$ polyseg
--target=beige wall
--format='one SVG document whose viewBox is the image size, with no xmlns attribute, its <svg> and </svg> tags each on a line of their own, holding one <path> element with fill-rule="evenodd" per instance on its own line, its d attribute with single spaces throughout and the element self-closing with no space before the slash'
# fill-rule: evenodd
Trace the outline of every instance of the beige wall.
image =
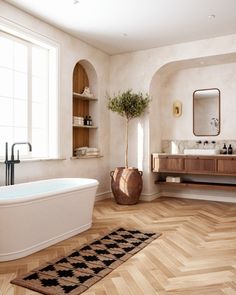
<svg viewBox="0 0 236 295">
<path fill-rule="evenodd" d="M 16 166 L 15 177 L 16 175 L 16 183 L 34 180 L 61 177 L 85 177 L 98 179 L 100 183 L 98 193 L 106 192 L 110 190 L 110 184 L 109 173 L 110 169 L 109 140 L 109 113 L 105 106 L 105 94 L 108 89 L 109 56 L 102 52 L 71 36 L 7 4 L 0 1 L 0 17 L 5 21 L 9 21 L 28 29 L 32 32 L 42 35 L 59 44 L 60 48 L 60 53 L 59 70 L 60 74 L 59 89 L 60 106 L 59 115 L 59 129 L 61 156 L 64 160 L 28 162 L 22 162 Z M 82 59 L 88 60 L 92 64 L 96 71 L 98 80 L 98 123 L 99 127 L 98 131 L 98 143 L 104 157 L 100 159 L 78 160 L 71 160 L 72 142 L 72 75 L 75 64 Z M 4 165 L 0 165 L 0 184 L 4 184 Z M 6 144 L 1 141 L 0 144 Z"/>
<path fill-rule="evenodd" d="M 148 92 L 152 97 L 149 113 L 138 121 L 132 122 L 130 140 L 131 144 L 130 155 L 130 166 L 137 166 L 144 171 L 144 186 L 143 195 L 153 195 L 158 189 L 153 180 L 155 177 L 151 171 L 151 153 L 160 151 L 161 139 L 176 136 L 180 138 L 184 136 L 189 139 L 193 138 L 191 112 L 185 110 L 191 110 L 191 99 L 184 101 L 184 116 L 175 122 L 171 115 L 172 107 L 169 110 L 171 98 L 183 100 L 183 83 L 185 91 L 190 91 L 185 95 L 192 96 L 192 89 L 202 88 L 204 85 L 210 87 L 208 83 L 209 79 L 207 71 L 203 76 L 201 81 L 193 85 L 192 79 L 184 80 L 184 73 L 180 87 L 176 79 L 176 90 L 172 91 L 172 96 L 165 100 L 163 92 L 168 91 L 171 86 L 165 85 L 162 76 L 177 70 L 180 63 L 184 63 L 186 67 L 192 68 L 198 62 L 203 61 L 207 64 L 212 64 L 235 58 L 236 48 L 236 35 L 221 37 L 180 44 L 120 55 L 112 56 L 110 67 L 110 87 L 111 93 L 131 88 L 137 91 Z M 116 143 L 111 137 L 111 166 L 114 167 L 120 163 L 123 163 L 123 151 L 117 154 L 116 149 L 117 143 L 123 141 L 124 136 L 121 131 L 122 121 L 117 116 L 112 114 L 111 134 L 116 134 Z M 225 81 L 231 70 L 231 76 L 236 73 L 234 66 L 227 70 L 227 74 L 222 74 L 219 64 L 217 71 L 217 75 L 212 66 L 212 86 L 217 87 L 215 84 L 219 82 L 218 87 L 224 91 L 224 97 L 229 95 L 225 89 Z M 139 122 L 144 128 L 145 135 L 143 139 L 143 154 L 138 156 L 138 139 L 137 132 Z M 229 127 L 224 126 L 221 137 L 231 136 L 232 132 L 232 127 L 229 135 Z M 228 104 L 224 103 L 223 113 L 232 113 Z M 235 86 L 235 81 L 232 76 L 231 88 Z M 140 162 L 138 158 L 142 158 L 144 160 Z M 227 65 L 221 69 L 226 70 Z M 233 101 L 232 91 L 230 96 Z M 195 69 L 196 75 L 199 70 Z M 214 75 L 219 78 L 214 79 Z M 121 146 L 122 151 L 125 148 Z"/>
<path fill-rule="evenodd" d="M 165 140 L 169 139 L 184 140 L 197 140 L 200 138 L 193 135 L 193 92 L 198 89 L 211 88 L 219 88 L 221 95 L 221 131 L 219 136 L 210 137 L 215 140 L 228 139 L 236 139 L 236 135 L 233 126 L 236 126 L 236 105 L 235 101 L 236 85 L 236 63 L 230 63 L 226 64 L 215 65 L 203 67 L 205 66 L 186 69 L 173 72 L 167 75 L 163 78 L 161 90 L 159 94 L 161 98 L 161 102 L 160 106 L 161 110 L 161 138 Z M 182 102 L 183 110 L 182 116 L 178 118 L 172 115 L 172 105 L 175 100 L 179 100 Z M 156 78 L 156 82 L 158 83 L 159 78 Z"/>
<path fill-rule="evenodd" d="M 22 163 L 16 167 L 16 181 L 19 182 L 56 177 L 86 177 L 97 178 L 100 182 L 99 193 L 105 192 L 110 189 L 109 171 L 115 167 L 124 165 L 124 143 L 123 120 L 115 114 L 109 114 L 106 108 L 105 94 L 108 89 L 111 94 L 130 88 L 136 91 L 151 93 L 152 100 L 149 112 L 142 117 L 131 122 L 130 131 L 130 166 L 135 166 L 144 171 L 144 195 L 151 195 L 158 191 L 153 182 L 155 176 L 151 172 L 151 153 L 159 150 L 162 137 L 168 138 L 175 136 L 189 138 L 193 136 L 191 130 L 191 116 L 186 110 L 191 110 L 191 99 L 187 99 L 192 92 L 192 88 L 202 88 L 202 82 L 198 79 L 198 83 L 188 80 L 188 84 L 184 83 L 186 73 L 180 71 L 173 79 L 169 78 L 167 87 L 162 85 L 162 75 L 172 71 L 167 65 L 184 62 L 192 68 L 192 60 L 219 60 L 222 56 L 236 53 L 236 35 L 227 36 L 157 48 L 112 56 L 111 57 L 79 40 L 7 4 L 0 1 L 0 16 L 56 41 L 60 46 L 60 131 L 62 156 L 67 160 L 59 161 L 49 161 Z M 98 76 L 99 109 L 98 116 L 99 127 L 98 132 L 98 141 L 104 157 L 100 159 L 80 160 L 70 160 L 72 135 L 71 125 L 72 105 L 71 101 L 72 91 L 72 73 L 74 65 L 81 59 L 86 59 L 92 64 L 96 71 Z M 217 87 L 215 84 L 219 82 L 219 87 L 223 92 L 223 101 L 222 112 L 229 117 L 236 111 L 231 107 L 233 99 L 232 93 L 235 89 L 235 70 L 232 65 L 218 65 L 217 70 L 217 75 L 212 81 L 212 86 Z M 184 101 L 184 116 L 178 121 L 179 126 L 173 124 L 173 118 L 168 114 L 170 100 L 177 98 Z M 223 118 L 223 128 L 220 136 L 225 137 L 231 136 L 233 127 L 230 120 Z M 180 83 L 170 95 L 166 101 L 159 93 L 167 91 L 179 78 Z M 203 75 L 205 79 L 204 83 L 209 88 L 207 72 L 199 73 L 200 69 L 191 69 L 191 75 Z M 0 178 L 2 184 L 4 177 L 4 165 L 2 165 Z M 216 74 L 213 66 L 207 70 L 212 76 Z M 186 122 L 189 122 L 186 130 L 182 133 Z M 231 105 L 225 102 L 231 100 Z M 188 88 L 190 93 L 185 93 Z"/>
</svg>

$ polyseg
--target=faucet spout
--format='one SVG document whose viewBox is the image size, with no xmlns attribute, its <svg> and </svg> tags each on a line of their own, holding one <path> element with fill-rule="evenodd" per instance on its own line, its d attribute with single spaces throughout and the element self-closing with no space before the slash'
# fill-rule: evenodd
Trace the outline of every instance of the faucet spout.
<svg viewBox="0 0 236 295">
<path fill-rule="evenodd" d="M 25 144 L 29 146 L 29 151 L 32 151 L 32 145 L 28 142 L 15 142 L 17 143 L 13 143 L 11 149 L 11 157 L 13 161 L 14 159 L 14 147 L 17 145 L 25 145 Z"/>
</svg>

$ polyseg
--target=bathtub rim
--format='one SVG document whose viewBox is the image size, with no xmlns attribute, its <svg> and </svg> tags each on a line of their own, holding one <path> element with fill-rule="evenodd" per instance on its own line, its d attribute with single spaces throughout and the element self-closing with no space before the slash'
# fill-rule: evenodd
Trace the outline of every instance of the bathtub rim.
<svg viewBox="0 0 236 295">
<path fill-rule="evenodd" d="M 72 180 L 73 181 L 82 179 L 87 181 L 87 183 L 82 184 L 78 182 L 78 184 L 71 187 L 63 188 L 49 192 L 45 192 L 34 194 L 30 194 L 26 196 L 2 199 L 0 197 L 0 208 L 4 206 L 17 204 L 30 203 L 34 201 L 37 201 L 44 200 L 52 196 L 57 196 L 62 194 L 76 191 L 80 191 L 99 186 L 99 182 L 95 179 L 87 178 L 50 178 L 52 179 L 47 179 L 28 182 L 21 183 L 12 185 L 10 186 L 6 186 L 0 187 L 0 193 L 2 193 L 1 190 L 7 190 L 11 188 L 15 188 L 25 186 L 29 186 L 32 184 L 36 183 L 38 184 L 53 181 L 68 181 Z"/>
</svg>

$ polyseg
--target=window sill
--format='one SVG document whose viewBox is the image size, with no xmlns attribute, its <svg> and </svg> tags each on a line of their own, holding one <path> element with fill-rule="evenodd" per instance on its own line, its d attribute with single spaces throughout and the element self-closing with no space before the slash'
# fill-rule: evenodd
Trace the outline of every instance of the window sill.
<svg viewBox="0 0 236 295">
<path fill-rule="evenodd" d="M 67 159 L 65 158 L 32 158 L 28 159 L 20 159 L 20 162 L 34 162 L 49 161 L 62 161 Z M 0 163 L 4 164 L 5 162 L 6 161 L 2 159 L 1 158 Z"/>
<path fill-rule="evenodd" d="M 71 160 L 88 159 L 101 158 L 104 156 L 100 155 L 92 155 L 90 156 L 83 156 L 75 157 L 71 157 Z"/>
</svg>

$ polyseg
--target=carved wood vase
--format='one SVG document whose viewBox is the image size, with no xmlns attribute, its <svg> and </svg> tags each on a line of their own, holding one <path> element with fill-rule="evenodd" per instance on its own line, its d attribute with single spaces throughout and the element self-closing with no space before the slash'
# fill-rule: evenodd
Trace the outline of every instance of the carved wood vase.
<svg viewBox="0 0 236 295">
<path fill-rule="evenodd" d="M 113 172 L 112 170 L 110 174 L 111 178 L 111 187 L 115 200 L 118 204 L 125 205 L 131 205 L 136 204 L 139 200 L 141 193 L 143 185 L 142 175 L 143 173 L 136 168 L 130 167 L 117 167 Z"/>
</svg>

